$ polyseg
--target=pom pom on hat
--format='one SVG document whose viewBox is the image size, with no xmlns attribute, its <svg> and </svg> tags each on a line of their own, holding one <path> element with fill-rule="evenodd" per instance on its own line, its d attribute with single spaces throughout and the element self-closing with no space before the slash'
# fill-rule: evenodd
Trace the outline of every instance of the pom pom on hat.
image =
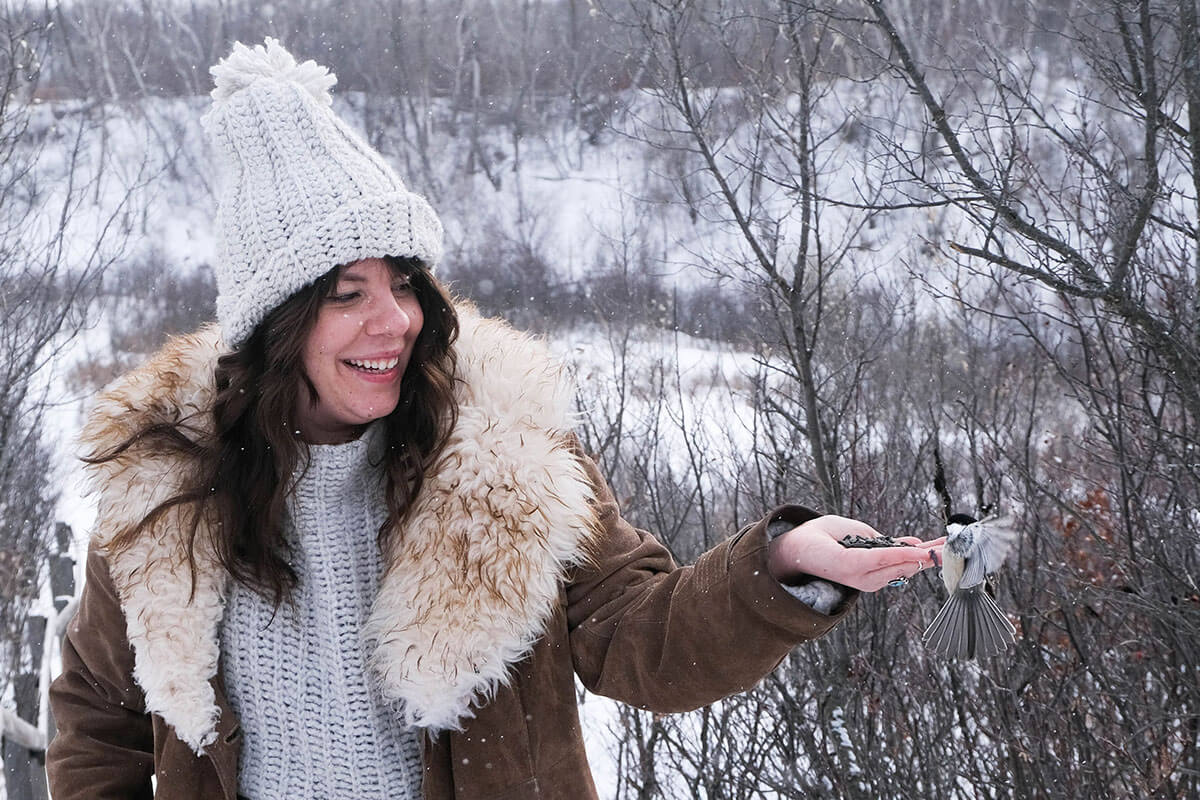
<svg viewBox="0 0 1200 800">
<path fill-rule="evenodd" d="M 267 37 L 263 44 L 251 48 L 239 42 L 235 44 L 231 54 L 209 69 L 216 84 L 211 94 L 215 107 L 229 100 L 233 95 L 260 80 L 268 79 L 291 82 L 300 86 L 321 104 L 328 106 L 332 105 L 331 87 L 337 83 L 336 77 L 326 68 L 311 60 L 299 63 L 275 38 Z"/>
</svg>

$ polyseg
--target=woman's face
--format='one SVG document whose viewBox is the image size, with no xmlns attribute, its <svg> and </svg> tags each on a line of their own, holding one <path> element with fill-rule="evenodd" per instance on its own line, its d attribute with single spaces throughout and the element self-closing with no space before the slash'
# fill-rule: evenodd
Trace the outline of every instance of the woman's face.
<svg viewBox="0 0 1200 800">
<path fill-rule="evenodd" d="M 423 312 L 407 277 L 394 272 L 384 259 L 372 258 L 351 263 L 340 271 L 331 294 L 323 299 L 316 322 L 303 347 L 303 368 L 317 391 L 318 400 L 310 405 L 306 394 L 301 399 L 296 422 L 302 436 L 311 444 L 339 443 L 355 438 L 361 426 L 392 413 L 398 403 L 402 378 L 423 323 Z"/>
</svg>

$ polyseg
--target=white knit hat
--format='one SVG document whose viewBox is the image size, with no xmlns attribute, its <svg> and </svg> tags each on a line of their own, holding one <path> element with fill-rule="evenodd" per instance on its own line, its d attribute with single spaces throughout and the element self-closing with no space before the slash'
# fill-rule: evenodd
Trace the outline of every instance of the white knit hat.
<svg viewBox="0 0 1200 800">
<path fill-rule="evenodd" d="M 237 42 L 231 54 L 209 70 L 215 79 L 212 108 L 201 120 L 215 150 L 221 173 L 217 225 L 219 233 L 216 272 L 218 287 L 217 312 L 226 346 L 241 345 L 270 310 L 335 266 L 370 257 L 417 257 L 432 269 L 442 253 L 442 225 L 425 199 L 409 191 L 394 170 L 332 111 L 330 89 L 337 77 L 311 60 L 299 64 L 276 40 L 267 37 L 265 44 L 251 48 Z"/>
</svg>

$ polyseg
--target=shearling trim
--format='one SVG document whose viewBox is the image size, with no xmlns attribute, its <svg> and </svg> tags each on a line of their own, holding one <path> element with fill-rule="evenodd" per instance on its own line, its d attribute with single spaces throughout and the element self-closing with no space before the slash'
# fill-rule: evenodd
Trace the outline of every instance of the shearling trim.
<svg viewBox="0 0 1200 800">
<path fill-rule="evenodd" d="M 565 437 L 572 426 L 571 389 L 541 342 L 517 333 L 502 322 L 481 319 L 469 308 L 459 308 L 458 386 L 459 420 L 438 466 L 432 470 L 403 531 L 397 530 L 365 634 L 376 646 L 371 662 L 388 696 L 404 700 L 407 722 L 436 730 L 461 727 L 472 706 L 507 681 L 511 667 L 528 653 L 560 599 L 560 581 L 567 568 L 583 561 L 597 529 L 591 485 Z M 218 635 L 228 580 L 213 557 L 197 551 L 197 585 L 193 601 L 178 518 L 166 518 L 129 549 L 109 556 L 110 571 L 127 619 L 129 640 L 135 651 L 135 678 L 146 694 L 147 711 L 159 714 L 198 755 L 214 740 L 218 713 L 211 683 L 219 663 Z M 103 394 L 82 436 L 91 453 L 112 449 L 149 422 L 193 417 L 198 430 L 204 431 L 213 399 L 212 373 L 221 348 L 218 329 L 213 325 L 194 336 L 175 339 L 146 365 Z M 100 491 L 100 515 L 94 538 L 101 548 L 176 491 L 183 464 L 143 452 L 131 452 L 114 461 L 90 468 L 92 484 Z"/>
<path fill-rule="evenodd" d="M 593 494 L 581 464 L 569 449 L 563 432 L 571 427 L 571 405 L 567 385 L 539 341 L 517 335 L 501 323 L 462 314 L 459 351 L 460 419 L 438 467 L 428 477 L 403 533 L 397 537 L 365 634 L 376 646 L 372 662 L 388 697 L 403 700 L 407 723 L 435 730 L 460 728 L 473 702 L 487 698 L 508 679 L 509 668 L 528 654 L 560 597 L 560 581 L 566 568 L 581 562 L 586 556 L 585 541 L 596 525 L 592 510 Z"/>
<path fill-rule="evenodd" d="M 215 740 L 219 713 L 210 679 L 216 673 L 219 656 L 218 629 L 224 609 L 225 576 L 199 536 L 196 549 L 197 575 L 194 597 L 182 534 L 186 523 L 180 510 L 171 511 L 129 548 L 110 554 L 106 549 L 116 536 L 138 524 L 149 511 L 178 492 L 183 471 L 172 458 L 154 457 L 143 448 L 128 451 L 115 460 L 88 467 L 90 489 L 99 493 L 98 516 L 92 538 L 107 556 L 111 576 L 125 613 L 128 639 L 135 652 L 134 678 L 145 693 L 146 711 L 159 714 L 198 755 Z M 212 325 L 196 335 L 174 339 L 146 365 L 116 382 L 101 395 L 80 437 L 89 456 L 114 450 L 138 429 L 155 422 L 180 422 L 186 418 L 202 433 L 208 426 L 213 393 L 213 366 L 220 350 L 218 329 Z"/>
</svg>

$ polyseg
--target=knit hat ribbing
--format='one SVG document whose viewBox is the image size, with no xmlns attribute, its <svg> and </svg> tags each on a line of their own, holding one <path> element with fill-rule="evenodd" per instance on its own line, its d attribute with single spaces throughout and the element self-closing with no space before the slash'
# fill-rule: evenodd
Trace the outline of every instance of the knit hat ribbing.
<svg viewBox="0 0 1200 800">
<path fill-rule="evenodd" d="M 442 225 L 424 198 L 409 191 L 394 170 L 332 111 L 330 89 L 337 77 L 311 60 L 299 64 L 276 40 L 269 38 L 253 49 L 236 42 L 231 54 L 209 70 L 215 79 L 212 108 L 201 120 L 214 148 L 221 174 L 218 211 L 217 312 L 226 346 L 240 346 L 269 311 L 336 265 L 374 256 L 417 257 L 432 269 L 442 253 Z"/>
</svg>

